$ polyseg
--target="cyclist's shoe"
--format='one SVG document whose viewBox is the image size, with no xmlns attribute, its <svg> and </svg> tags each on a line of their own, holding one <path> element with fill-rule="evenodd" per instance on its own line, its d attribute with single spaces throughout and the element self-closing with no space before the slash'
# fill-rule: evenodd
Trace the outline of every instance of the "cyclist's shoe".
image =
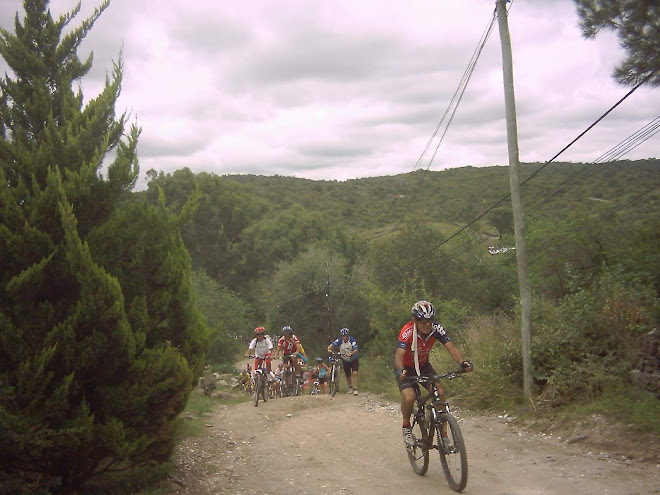
<svg viewBox="0 0 660 495">
<path fill-rule="evenodd" d="M 356 389 L 353 390 L 353 395 L 356 396 L 358 396 L 358 390 Z"/>
<path fill-rule="evenodd" d="M 403 427 L 402 430 L 404 444 L 407 448 L 411 448 L 415 446 L 415 439 L 412 432 L 412 428 L 410 427 Z"/>
<path fill-rule="evenodd" d="M 442 437 L 441 444 L 442 442 L 442 447 L 445 453 L 453 453 L 456 451 L 454 446 L 451 440 L 447 437 Z"/>
<path fill-rule="evenodd" d="M 351 387 L 349 388 L 347 393 L 350 394 L 354 393 L 353 392 L 353 388 Z"/>
</svg>

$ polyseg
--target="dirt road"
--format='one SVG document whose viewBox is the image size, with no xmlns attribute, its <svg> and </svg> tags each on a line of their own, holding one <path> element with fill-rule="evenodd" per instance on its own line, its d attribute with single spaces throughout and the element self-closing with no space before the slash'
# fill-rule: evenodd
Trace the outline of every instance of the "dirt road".
<svg viewBox="0 0 660 495">
<path fill-rule="evenodd" d="M 411 469 L 401 438 L 401 423 L 398 405 L 369 394 L 357 396 L 338 394 L 334 399 L 329 396 L 303 396 L 271 400 L 256 407 L 251 403 L 220 407 L 206 419 L 208 435 L 187 440 L 177 451 L 177 467 L 169 493 L 192 494 L 384 494 L 404 495 L 411 493 L 453 494 L 444 478 L 438 455 L 432 455 L 429 471 L 424 477 L 417 476 Z M 613 452 L 589 451 L 580 437 L 564 438 L 515 429 L 507 417 L 481 416 L 454 410 L 460 420 L 468 451 L 469 479 L 465 494 L 509 495 L 592 494 L 642 495 L 660 493 L 660 467 L 643 455 L 626 457 Z"/>
</svg>

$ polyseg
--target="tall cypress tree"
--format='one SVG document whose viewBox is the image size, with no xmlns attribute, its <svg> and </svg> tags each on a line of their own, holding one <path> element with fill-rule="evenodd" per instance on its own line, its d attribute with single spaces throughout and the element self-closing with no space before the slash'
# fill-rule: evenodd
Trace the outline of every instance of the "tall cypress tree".
<svg viewBox="0 0 660 495">
<path fill-rule="evenodd" d="M 53 20 L 46 0 L 24 0 L 25 18 L 15 17 L 14 33 L 0 29 L 0 53 L 12 72 L 0 80 L 0 398 L 0 492 L 60 485 L 65 492 L 78 491 L 90 477 L 103 471 L 167 458 L 172 448 L 172 421 L 184 406 L 204 351 L 205 328 L 190 297 L 190 261 L 178 231 L 184 215 L 170 215 L 163 201 L 150 205 L 133 200 L 131 192 L 139 173 L 136 147 L 140 129 L 132 125 L 126 131 L 127 115 L 114 115 L 122 77 L 121 56 L 100 94 L 84 105 L 82 90 L 73 88 L 91 69 L 92 55 L 83 62 L 77 56 L 78 47 L 110 1 L 106 0 L 85 22 L 63 35 L 80 8 Z M 101 174 L 105 159 L 111 162 Z"/>
</svg>

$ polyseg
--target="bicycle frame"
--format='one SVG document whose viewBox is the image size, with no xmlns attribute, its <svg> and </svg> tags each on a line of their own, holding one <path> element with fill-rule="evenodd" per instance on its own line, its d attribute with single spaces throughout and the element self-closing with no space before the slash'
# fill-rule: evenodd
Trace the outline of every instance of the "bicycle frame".
<svg viewBox="0 0 660 495">
<path fill-rule="evenodd" d="M 282 377 L 282 382 L 284 385 L 284 392 L 287 397 L 291 395 L 296 395 L 297 384 L 296 383 L 297 377 L 295 373 L 296 370 L 292 362 L 293 356 L 289 355 L 286 355 L 282 358 L 285 365 L 284 370 Z"/>
<path fill-rule="evenodd" d="M 423 410 L 427 409 L 431 411 L 433 423 L 437 423 L 439 414 L 444 413 L 450 413 L 450 408 L 448 402 L 442 400 L 437 387 L 437 381 L 443 378 L 452 379 L 457 377 L 457 372 L 450 372 L 440 376 L 438 375 L 431 377 L 427 380 L 422 377 L 415 377 L 415 380 L 410 380 L 416 382 L 416 400 L 419 410 Z M 419 384 L 425 385 L 423 384 L 428 383 L 431 390 L 423 397 Z"/>
<path fill-rule="evenodd" d="M 268 383 L 267 378 L 268 372 L 266 363 L 266 359 L 261 359 L 259 368 L 255 369 L 254 374 L 254 383 L 253 398 L 255 407 L 258 407 L 259 395 L 261 395 L 264 402 L 268 400 L 269 396 Z"/>
</svg>

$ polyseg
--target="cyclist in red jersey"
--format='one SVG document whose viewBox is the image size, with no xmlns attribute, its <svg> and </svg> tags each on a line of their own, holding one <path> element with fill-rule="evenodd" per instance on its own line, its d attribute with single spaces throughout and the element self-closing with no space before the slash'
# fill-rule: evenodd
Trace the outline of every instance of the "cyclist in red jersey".
<svg viewBox="0 0 660 495">
<path fill-rule="evenodd" d="M 302 381 L 303 375 L 297 356 L 301 346 L 298 337 L 294 335 L 290 326 L 285 326 L 282 330 L 283 335 L 279 340 L 275 351 L 272 358 L 276 359 L 283 354 L 283 359 L 291 359 L 291 362 L 296 372 Z"/>
<path fill-rule="evenodd" d="M 432 304 L 426 301 L 418 301 L 412 308 L 413 319 L 404 325 L 400 332 L 396 349 L 394 355 L 394 366 L 397 383 L 402 396 L 401 409 L 403 420 L 403 439 L 406 446 L 414 445 L 410 419 L 416 395 L 413 383 L 405 381 L 406 376 L 432 376 L 437 374 L 428 360 L 430 352 L 436 341 L 440 342 L 456 362 L 460 364 L 467 372 L 471 372 L 473 368 L 470 361 L 463 359 L 461 352 L 453 343 L 442 326 L 434 321 L 435 310 Z M 437 387 L 444 402 L 444 389 L 438 381 Z"/>
</svg>

